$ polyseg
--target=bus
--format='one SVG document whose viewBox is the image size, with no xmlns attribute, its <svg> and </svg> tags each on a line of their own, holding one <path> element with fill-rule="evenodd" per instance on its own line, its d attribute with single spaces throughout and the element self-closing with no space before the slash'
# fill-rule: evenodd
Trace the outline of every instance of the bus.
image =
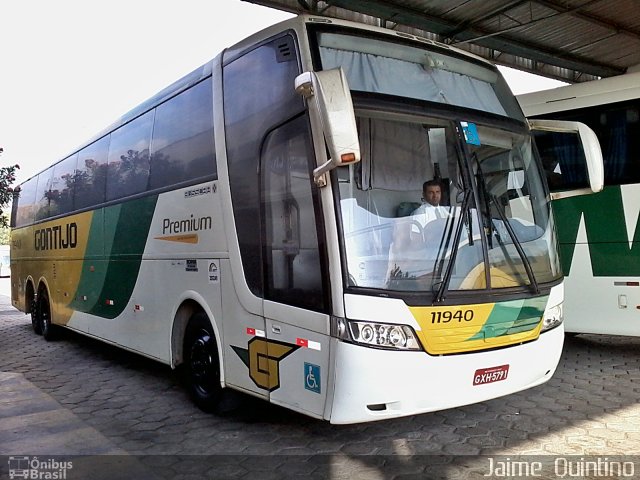
<svg viewBox="0 0 640 480">
<path fill-rule="evenodd" d="M 562 193 L 565 188 L 575 189 L 586 185 L 584 172 L 575 164 L 581 160 L 571 146 L 564 144 L 562 140 L 546 134 L 536 134 L 538 147 L 543 158 L 548 154 L 557 156 L 557 162 L 546 163 L 551 187 L 555 199 L 552 204 L 557 221 L 561 263 L 565 274 L 565 331 L 576 334 L 581 333 L 640 336 L 640 232 L 638 228 L 640 205 L 640 72 L 521 95 L 518 99 L 527 117 L 578 121 L 588 125 L 596 134 L 602 147 L 605 187 L 601 193 L 566 199 Z"/>
<path fill-rule="evenodd" d="M 549 193 L 526 119 L 497 68 L 479 57 L 414 35 L 322 17 L 299 16 L 250 36 L 132 110 L 78 149 L 20 185 L 12 210 L 12 304 L 30 316 L 34 331 L 49 340 L 64 327 L 181 369 L 191 398 L 201 409 L 214 412 L 227 387 L 316 418 L 339 424 L 372 421 L 444 409 L 491 399 L 541 384 L 553 376 L 563 347 L 563 283 Z M 581 139 L 595 190 L 599 191 L 597 141 L 577 124 L 549 121 L 538 124 Z M 435 179 L 441 187 L 443 217 L 427 222 L 412 210 L 419 205 L 424 181 Z"/>
<path fill-rule="evenodd" d="M 0 245 L 0 277 L 9 277 L 11 273 L 10 268 L 10 245 Z"/>
</svg>

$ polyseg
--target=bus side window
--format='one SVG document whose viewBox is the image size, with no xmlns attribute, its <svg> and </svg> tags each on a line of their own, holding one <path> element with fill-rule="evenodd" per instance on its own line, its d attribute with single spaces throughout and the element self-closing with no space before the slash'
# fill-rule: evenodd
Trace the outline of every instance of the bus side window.
<svg viewBox="0 0 640 480">
<path fill-rule="evenodd" d="M 34 219 L 36 200 L 36 193 L 38 178 L 37 176 L 30 179 L 21 185 L 16 199 L 13 200 L 16 213 L 15 218 L 15 227 L 21 227 L 32 223 Z"/>
<path fill-rule="evenodd" d="M 78 160 L 75 174 L 74 189 L 74 205 L 75 209 L 80 209 L 101 204 L 105 201 L 105 196 L 107 172 L 107 162 L 110 140 L 110 136 L 106 136 L 86 147 L 79 152 Z"/>
<path fill-rule="evenodd" d="M 540 155 L 549 186 L 551 191 L 566 190 L 581 188 L 589 188 L 589 177 L 585 158 L 578 136 L 565 133 L 559 133 L 544 131 L 535 131 L 534 135 L 536 146 Z"/>
<path fill-rule="evenodd" d="M 157 107 L 151 147 L 151 160 L 149 180 L 149 190 L 152 190 L 214 175 L 217 177 L 213 132 L 212 93 L 212 80 L 208 79 L 194 86 L 163 104 Z"/>
<path fill-rule="evenodd" d="M 132 195 L 146 191 L 149 174 L 149 150 L 155 109 L 117 129 L 111 135 L 111 141 L 109 149 L 107 183 L 107 201 Z"/>
<path fill-rule="evenodd" d="M 262 145 L 266 135 L 274 126 L 279 125 L 303 112 L 305 108 L 302 96 L 294 92 L 295 79 L 300 73 L 296 46 L 291 35 L 284 35 L 245 53 L 224 65 L 223 77 L 224 113 L 229 183 L 233 204 L 233 211 L 244 274 L 248 286 L 254 295 L 263 297 L 263 288 L 261 230 L 258 166 Z"/>
<path fill-rule="evenodd" d="M 51 193 L 50 215 L 52 216 L 69 213 L 74 210 L 74 187 L 76 166 L 78 155 L 74 154 L 60 162 L 54 166 Z"/>
<path fill-rule="evenodd" d="M 36 195 L 36 202 L 35 219 L 36 221 L 48 218 L 50 216 L 51 190 L 53 168 L 51 167 L 39 174 Z"/>
</svg>

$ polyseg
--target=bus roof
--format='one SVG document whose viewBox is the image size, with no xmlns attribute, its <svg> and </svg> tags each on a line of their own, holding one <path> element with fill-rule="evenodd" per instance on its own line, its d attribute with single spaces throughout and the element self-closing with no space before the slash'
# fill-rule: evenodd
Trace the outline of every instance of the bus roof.
<svg viewBox="0 0 640 480">
<path fill-rule="evenodd" d="M 302 14 L 292 18 L 278 23 L 264 29 L 244 39 L 225 50 L 225 61 L 230 60 L 249 46 L 271 37 L 279 32 L 291 29 L 300 31 L 307 24 L 320 24 L 342 26 L 354 28 L 362 30 L 415 41 L 450 51 L 455 54 L 488 65 L 486 66 L 496 67 L 493 63 L 484 58 L 464 50 L 420 36 L 358 22 L 314 15 Z"/>
<path fill-rule="evenodd" d="M 636 72 L 589 82 L 581 83 L 520 95 L 517 98 L 526 116 L 532 116 L 561 111 L 570 110 L 640 98 L 640 72 Z"/>
</svg>

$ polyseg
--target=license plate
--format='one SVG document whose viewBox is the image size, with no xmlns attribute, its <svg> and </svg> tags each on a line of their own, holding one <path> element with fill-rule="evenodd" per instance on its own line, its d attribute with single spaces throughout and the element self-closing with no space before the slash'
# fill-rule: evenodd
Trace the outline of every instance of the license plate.
<svg viewBox="0 0 640 480">
<path fill-rule="evenodd" d="M 473 386 L 479 385 L 501 381 L 507 379 L 509 368 L 509 364 L 505 365 L 481 369 L 476 370 L 473 380 Z"/>
</svg>

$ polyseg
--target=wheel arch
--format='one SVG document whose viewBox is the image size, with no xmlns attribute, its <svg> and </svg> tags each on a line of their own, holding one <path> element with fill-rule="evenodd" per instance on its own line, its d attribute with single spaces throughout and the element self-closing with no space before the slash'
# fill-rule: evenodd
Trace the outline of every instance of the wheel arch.
<svg viewBox="0 0 640 480">
<path fill-rule="evenodd" d="M 24 312 L 28 314 L 32 313 L 32 306 L 36 296 L 36 291 L 33 278 L 30 275 L 26 280 L 25 284 L 24 303 Z"/>
<path fill-rule="evenodd" d="M 37 300 L 38 295 L 45 291 L 48 297 L 51 303 L 51 295 L 49 286 L 47 281 L 45 277 L 41 277 L 37 282 L 37 290 L 35 287 L 36 282 L 33 277 L 29 276 L 26 281 L 25 292 L 25 313 L 32 313 L 32 301 Z"/>
<path fill-rule="evenodd" d="M 190 320 L 198 313 L 204 313 L 207 317 L 210 323 L 214 333 L 217 347 L 221 379 L 224 378 L 223 358 L 222 353 L 222 339 L 219 327 L 214 316 L 202 298 L 197 298 L 200 296 L 186 296 L 180 303 L 174 315 L 171 333 L 171 367 L 175 368 L 181 365 L 184 361 L 184 341 L 186 330 Z"/>
</svg>

